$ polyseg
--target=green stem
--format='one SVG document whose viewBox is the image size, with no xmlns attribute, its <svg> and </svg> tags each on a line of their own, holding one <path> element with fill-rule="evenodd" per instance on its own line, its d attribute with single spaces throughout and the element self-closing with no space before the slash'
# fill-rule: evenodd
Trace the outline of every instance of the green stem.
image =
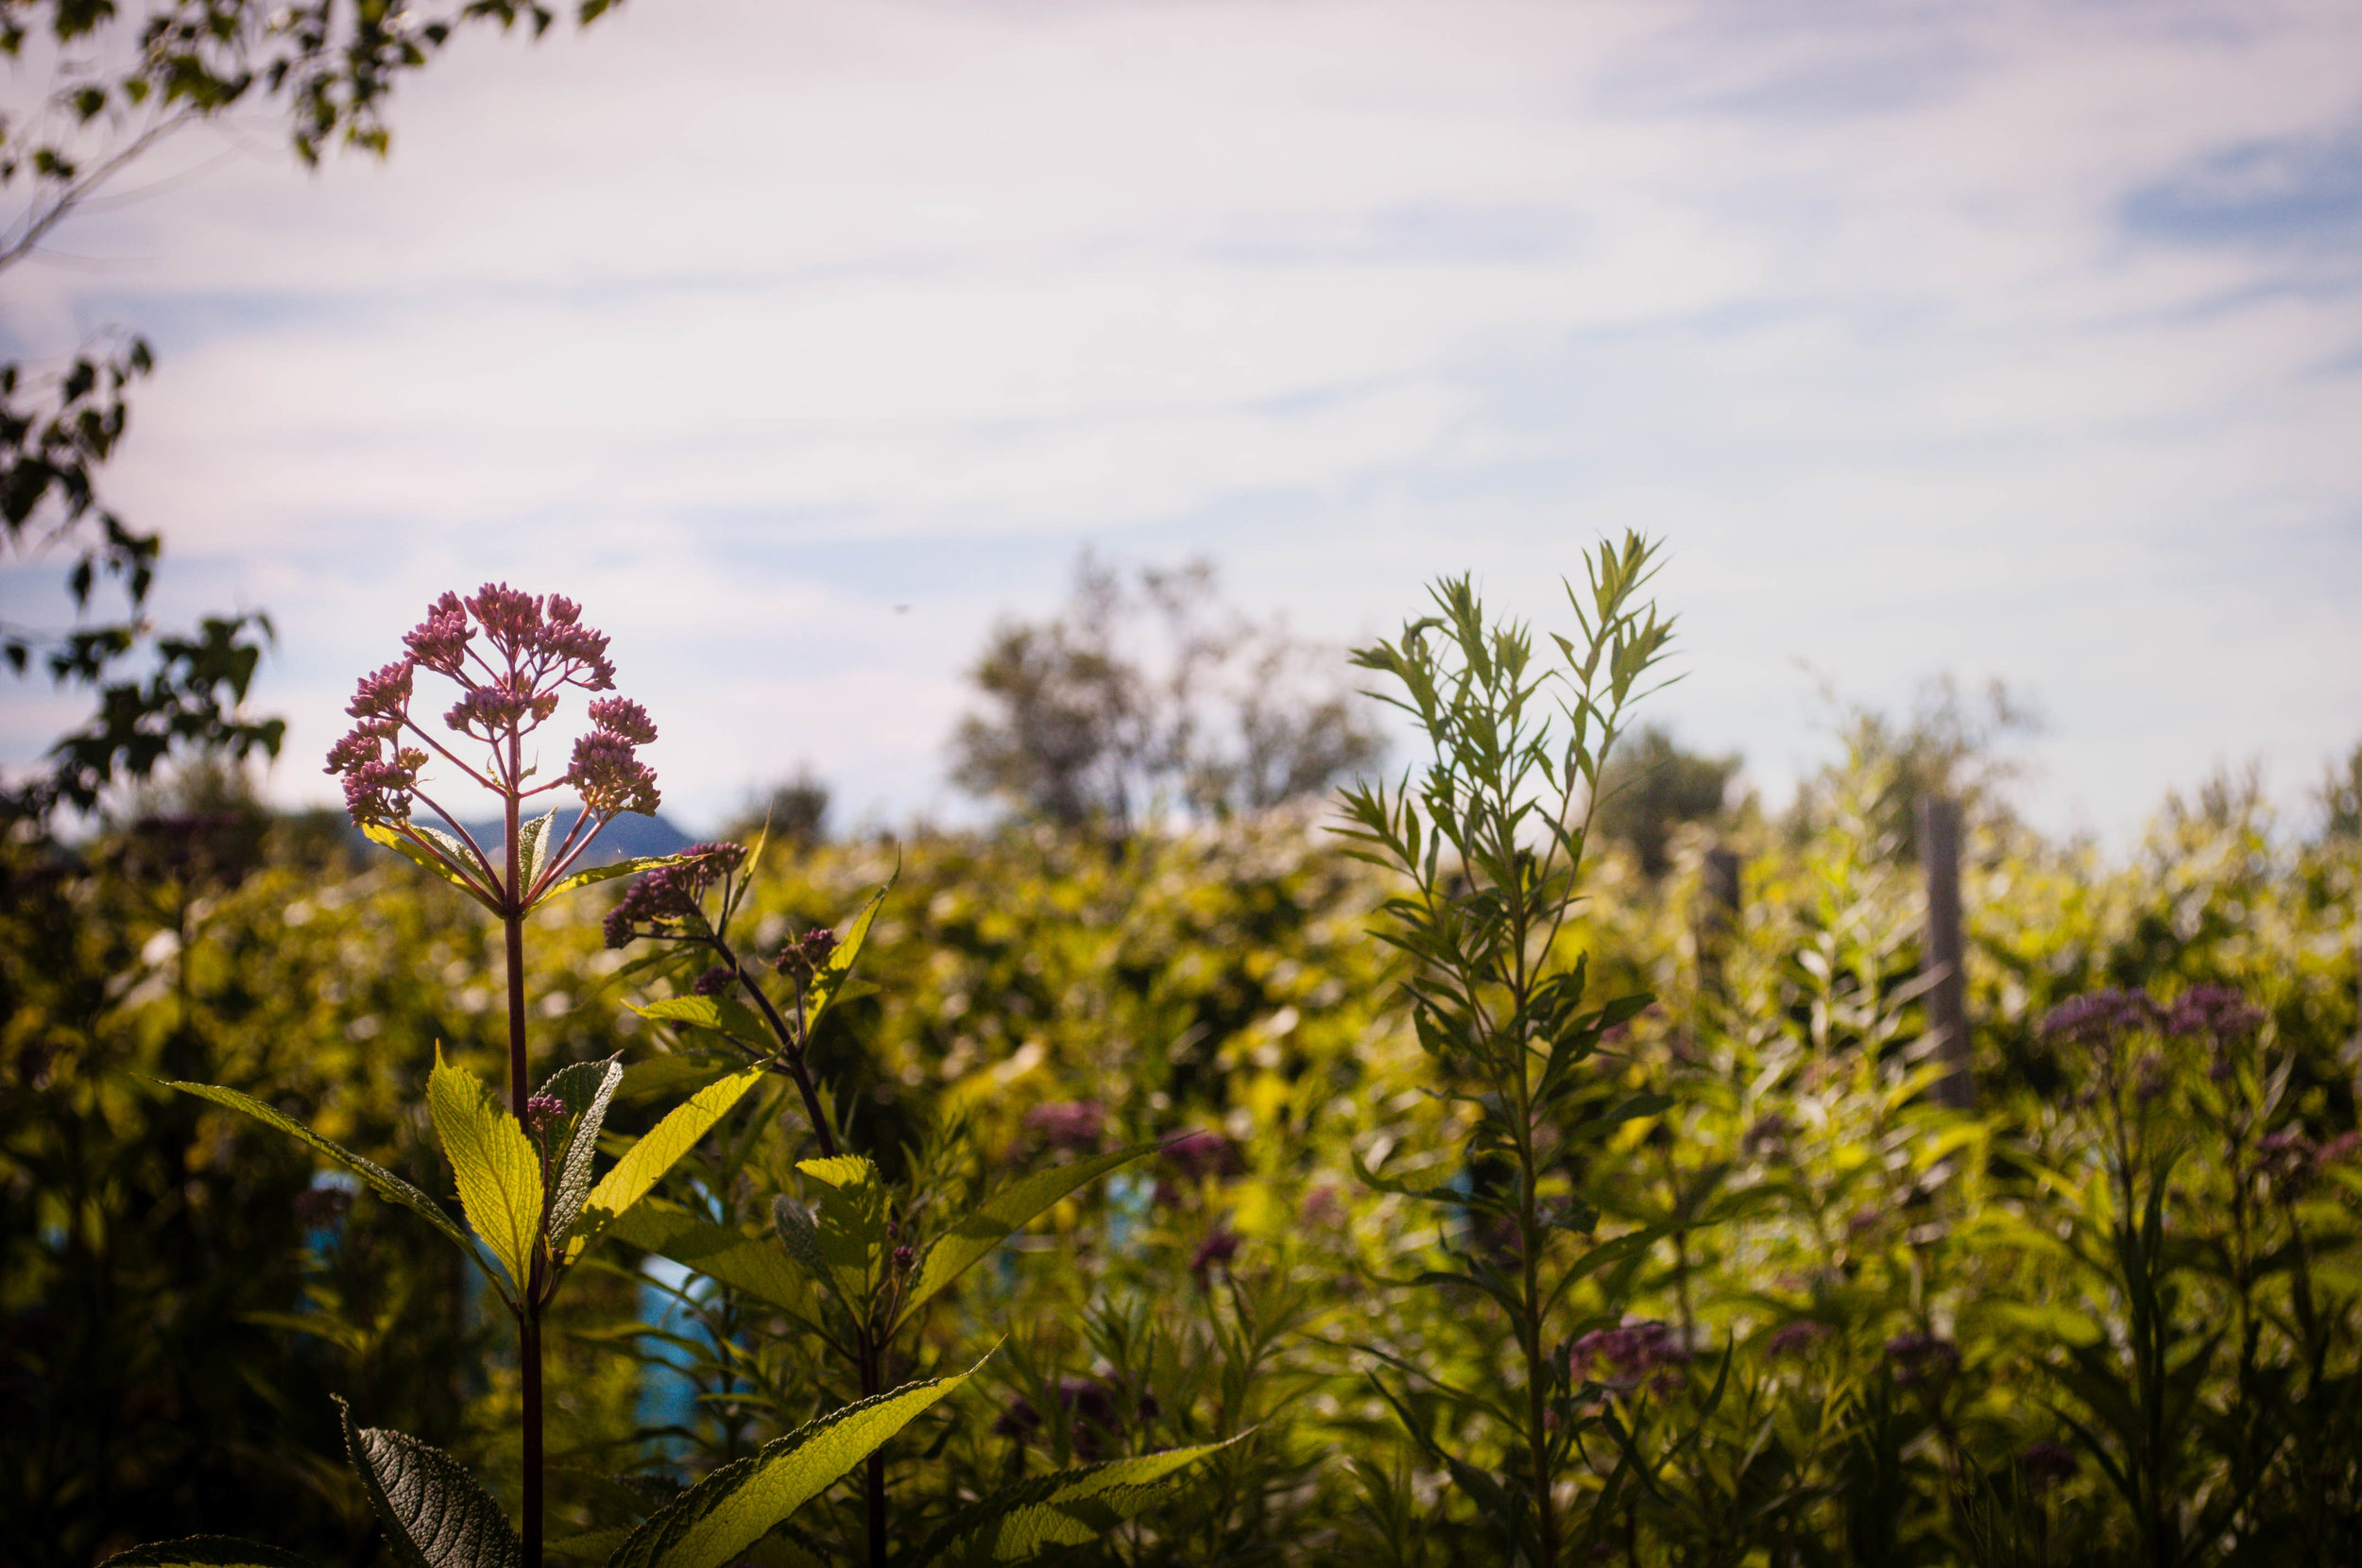
<svg viewBox="0 0 2362 1568">
<path fill-rule="evenodd" d="M 538 1254 L 519 1303 L 522 1411 L 522 1456 L 523 1520 L 523 1563 L 526 1568 L 541 1568 L 543 1520 L 543 1443 L 541 1318 L 543 1287 L 540 1259 Z M 519 839 L 520 809 L 513 791 L 505 798 L 506 900 L 503 912 L 509 1023 L 509 1083 L 512 1113 L 522 1121 L 531 1091 L 527 1060 L 523 947 L 523 912 Z M 516 772 L 517 741 L 511 737 L 511 775 Z"/>
</svg>

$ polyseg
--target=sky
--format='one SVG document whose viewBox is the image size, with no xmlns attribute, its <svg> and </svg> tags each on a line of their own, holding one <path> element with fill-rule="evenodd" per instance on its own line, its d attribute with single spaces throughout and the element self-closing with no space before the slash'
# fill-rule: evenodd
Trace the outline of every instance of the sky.
<svg viewBox="0 0 2362 1568">
<path fill-rule="evenodd" d="M 167 537 L 161 615 L 264 607 L 280 631 L 256 700 L 291 725 L 270 788 L 289 803 L 335 798 L 319 764 L 356 675 L 387 660 L 435 593 L 495 579 L 577 598 L 658 723 L 668 812 L 693 831 L 803 766 L 831 784 L 844 823 L 973 814 L 946 781 L 946 737 L 970 701 L 965 674 L 997 619 L 1053 611 L 1085 547 L 1119 563 L 1214 558 L 1235 601 L 1340 648 L 1396 629 L 1436 577 L 1469 571 L 1499 610 L 1565 628 L 1562 579 L 1602 534 L 1661 537 L 1681 680 L 1645 709 L 1699 749 L 1744 754 L 1749 783 L 1775 804 L 1834 750 L 1831 700 L 1901 709 L 1928 678 L 2000 679 L 2042 710 L 2023 806 L 2044 827 L 2127 843 L 2167 793 L 2253 759 L 2289 811 L 2362 735 L 2362 17 L 2347 0 L 1768 4 L 1750 0 L 635 0 L 584 36 L 469 41 L 400 91 L 392 157 L 299 171 L 264 118 L 181 137 L 0 282 L 0 347 L 37 359 L 115 324 L 145 333 L 161 359 L 107 482 L 119 511 Z M 0 689 L 0 755 L 21 761 L 76 715 L 35 687 Z M 30 617 L 55 577 L 18 562 L 0 571 L 0 609 Z"/>
</svg>

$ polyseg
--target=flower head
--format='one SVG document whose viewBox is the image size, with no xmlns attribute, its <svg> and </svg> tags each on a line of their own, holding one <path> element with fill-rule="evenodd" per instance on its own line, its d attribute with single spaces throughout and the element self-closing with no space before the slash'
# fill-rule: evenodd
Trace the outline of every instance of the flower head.
<svg viewBox="0 0 2362 1568">
<path fill-rule="evenodd" d="M 2075 997 L 2052 1009 L 2042 1021 L 2041 1031 L 2045 1039 L 2089 1046 L 2111 1045 L 2130 1034 L 2156 1031 L 2165 1019 L 2156 1002 L 2144 992 L 2108 989 Z"/>
<path fill-rule="evenodd" d="M 1563 1349 L 1568 1379 L 1580 1376 L 1615 1389 L 1627 1390 L 1646 1384 L 1652 1392 L 1664 1393 L 1680 1384 L 1682 1369 L 1691 1361 L 1691 1354 L 1680 1341 L 1671 1326 L 1662 1321 L 1631 1320 L 1613 1329 L 1591 1330 Z"/>
<path fill-rule="evenodd" d="M 1226 1178 L 1243 1173 L 1244 1166 L 1236 1145 L 1221 1133 L 1202 1129 L 1188 1132 L 1167 1141 L 1160 1150 L 1164 1157 L 1191 1180 L 1202 1182 L 1209 1178 Z"/>
<path fill-rule="evenodd" d="M 1928 1333 L 1912 1332 L 1891 1338 L 1884 1347 L 1897 1387 L 1912 1387 L 1940 1382 L 1948 1377 L 1960 1364 L 1960 1353 L 1951 1341 Z"/>
<path fill-rule="evenodd" d="M 2039 1489 L 2045 1490 L 2073 1477 L 2080 1471 L 2080 1462 L 2073 1452 L 2061 1443 L 2045 1440 L 2028 1444 L 2019 1457 L 2019 1466 Z"/>
<path fill-rule="evenodd" d="M 1776 1356 L 1799 1355 L 1807 1352 L 1831 1336 L 1833 1330 L 1826 1324 L 1813 1320 L 1804 1319 L 1789 1322 L 1773 1331 L 1766 1339 L 1766 1350 Z"/>
<path fill-rule="evenodd" d="M 1093 1100 L 1038 1104 L 1026 1114 L 1024 1125 L 1040 1136 L 1044 1144 L 1053 1149 L 1093 1152 L 1103 1145 L 1107 1120 L 1105 1108 Z"/>
<path fill-rule="evenodd" d="M 606 918 L 604 932 L 608 947 L 622 947 L 638 936 L 668 938 L 683 935 L 686 922 L 702 919 L 702 897 L 710 888 L 743 865 L 747 854 L 744 845 L 726 842 L 693 844 L 679 852 L 678 863 L 657 867 L 639 876 Z"/>
<path fill-rule="evenodd" d="M 556 1096 L 537 1094 L 527 1098 L 522 1119 L 528 1129 L 538 1134 L 564 1117 L 566 1111 L 565 1100 Z"/>
<path fill-rule="evenodd" d="M 810 980 L 821 971 L 838 946 L 838 939 L 832 929 L 815 928 L 784 944 L 773 961 L 776 970 L 801 984 Z"/>
<path fill-rule="evenodd" d="M 2252 1035 L 2265 1019 L 2265 1014 L 2234 989 L 2214 985 L 2198 985 L 2183 992 L 2165 1014 L 2164 1027 L 2167 1032 L 2182 1035 L 2207 1034 L 2219 1040 L 2241 1039 Z"/>
</svg>

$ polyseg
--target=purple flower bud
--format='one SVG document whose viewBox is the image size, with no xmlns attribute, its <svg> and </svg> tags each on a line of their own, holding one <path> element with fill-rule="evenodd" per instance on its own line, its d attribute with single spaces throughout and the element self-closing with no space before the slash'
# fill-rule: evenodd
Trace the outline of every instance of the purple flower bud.
<svg viewBox="0 0 2362 1568">
<path fill-rule="evenodd" d="M 1051 1102 L 1034 1107 L 1024 1117 L 1025 1127 L 1040 1135 L 1043 1142 L 1052 1149 L 1080 1151 L 1095 1151 L 1101 1147 L 1105 1132 L 1107 1118 L 1104 1107 L 1094 1101 Z"/>
<path fill-rule="evenodd" d="M 2353 1161 L 2362 1154 L 2362 1131 L 2350 1130 L 2327 1140 L 2316 1150 L 2314 1158 L 2317 1169 Z"/>
<path fill-rule="evenodd" d="M 1193 1253 L 1189 1269 L 1202 1286 L 1207 1282 L 1211 1270 L 1218 1268 L 1227 1270 L 1241 1244 L 1241 1237 L 1224 1225 L 1218 1224 L 1202 1240 Z"/>
<path fill-rule="evenodd" d="M 466 607 L 455 593 L 447 591 L 431 605 L 426 620 L 403 639 L 415 660 L 448 676 L 459 677 L 464 668 L 468 646 L 474 634 L 469 622 Z"/>
<path fill-rule="evenodd" d="M 2073 1452 L 2059 1442 L 2045 1440 L 2028 1444 L 2019 1457 L 2019 1465 L 2028 1478 L 2036 1484 L 2038 1490 L 2045 1490 L 2071 1478 L 2080 1471 L 2080 1462 Z"/>
<path fill-rule="evenodd" d="M 1949 1377 L 1961 1364 L 1958 1348 L 1948 1340 L 1928 1333 L 1913 1332 L 1891 1338 L 1884 1348 L 1897 1387 L 1913 1387 L 1935 1383 Z"/>
<path fill-rule="evenodd" d="M 736 982 L 736 971 L 726 965 L 713 965 L 698 976 L 693 986 L 694 993 L 701 997 L 710 997 L 728 992 Z"/>
<path fill-rule="evenodd" d="M 682 862 L 656 868 L 638 877 L 605 920 L 606 946 L 619 948 L 638 935 L 666 936 L 679 934 L 680 924 L 699 914 L 702 895 L 715 883 L 743 865 L 746 853 L 744 846 L 733 843 L 709 843 L 691 845 L 679 852 Z"/>
<path fill-rule="evenodd" d="M 1834 1331 L 1826 1324 L 1808 1319 L 1789 1322 L 1775 1330 L 1766 1339 L 1767 1352 L 1775 1356 L 1798 1355 L 1806 1353 L 1828 1338 Z"/>
<path fill-rule="evenodd" d="M 1579 1376 L 1616 1390 L 1628 1391 L 1646 1383 L 1652 1391 L 1664 1393 L 1678 1386 L 1682 1369 L 1692 1360 L 1691 1353 L 1681 1343 L 1669 1324 L 1655 1321 L 1630 1320 L 1616 1328 L 1594 1330 L 1576 1339 L 1563 1352 L 1569 1379 Z"/>
<path fill-rule="evenodd" d="M 2040 1026 L 2044 1039 L 2091 1046 L 2110 1045 L 2131 1034 L 2157 1031 L 2164 1020 L 2160 1008 L 2145 992 L 2107 989 L 2076 997 L 2052 1009 Z"/>
<path fill-rule="evenodd" d="M 825 966 L 838 946 L 838 940 L 833 930 L 826 928 L 814 928 L 784 945 L 773 962 L 777 971 L 801 983 L 817 975 Z"/>
<path fill-rule="evenodd" d="M 593 700 L 588 706 L 587 713 L 595 726 L 620 736 L 633 745 L 652 743 L 658 737 L 657 727 L 641 705 L 626 698 L 615 697 Z"/>
<path fill-rule="evenodd" d="M 1184 1133 L 1167 1141 L 1160 1150 L 1163 1157 L 1192 1180 L 1202 1182 L 1211 1178 L 1230 1178 L 1243 1173 L 1245 1164 L 1233 1141 L 1217 1132 L 1200 1129 Z"/>
<path fill-rule="evenodd" d="M 539 1134 L 566 1116 L 565 1102 L 559 1097 L 538 1094 L 527 1098 L 522 1119 L 526 1128 Z"/>
</svg>

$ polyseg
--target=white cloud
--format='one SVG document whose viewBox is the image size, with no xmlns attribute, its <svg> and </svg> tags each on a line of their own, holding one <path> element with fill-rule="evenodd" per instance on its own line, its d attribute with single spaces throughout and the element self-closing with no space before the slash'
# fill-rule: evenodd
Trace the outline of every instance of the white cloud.
<svg viewBox="0 0 2362 1568">
<path fill-rule="evenodd" d="M 2056 721 L 2042 810 L 2116 830 L 2218 758 L 2263 754 L 2293 783 L 2362 727 L 2362 641 L 2347 605 L 2362 571 L 2362 297 L 2336 248 L 2236 225 L 2238 149 L 2353 145 L 2362 125 L 2362 16 L 2340 5 L 1559 5 L 1522 0 L 957 5 L 882 0 L 630 7 L 585 39 L 463 48 L 405 93 L 393 162 L 297 177 L 273 156 L 242 158 L 72 236 L 111 268 L 11 274 L 19 340 L 113 316 L 147 325 L 165 357 L 115 479 L 125 510 L 169 532 L 175 604 L 266 603 L 286 639 L 269 700 L 295 719 L 286 788 L 307 790 L 347 684 L 442 586 L 499 577 L 565 588 L 604 617 L 667 722 L 668 792 L 693 819 L 805 757 L 891 810 L 941 799 L 937 746 L 960 701 L 958 673 L 999 606 L 1049 603 L 1074 544 L 1218 553 L 1240 592 L 1337 638 L 1373 632 L 1413 607 L 1423 579 L 1467 567 L 1532 614 L 1591 531 L 1632 524 L 1668 532 L 1694 675 L 1667 704 L 1702 743 L 1742 746 L 1771 782 L 1817 754 L 1798 657 L 1880 700 L 1942 669 L 2001 673 L 2042 697 Z M 2142 196 L 2180 181 L 2233 213 L 2222 234 L 2162 234 L 2131 220 Z M 2264 157 L 2255 179 L 2302 180 L 2303 159 Z"/>
</svg>

